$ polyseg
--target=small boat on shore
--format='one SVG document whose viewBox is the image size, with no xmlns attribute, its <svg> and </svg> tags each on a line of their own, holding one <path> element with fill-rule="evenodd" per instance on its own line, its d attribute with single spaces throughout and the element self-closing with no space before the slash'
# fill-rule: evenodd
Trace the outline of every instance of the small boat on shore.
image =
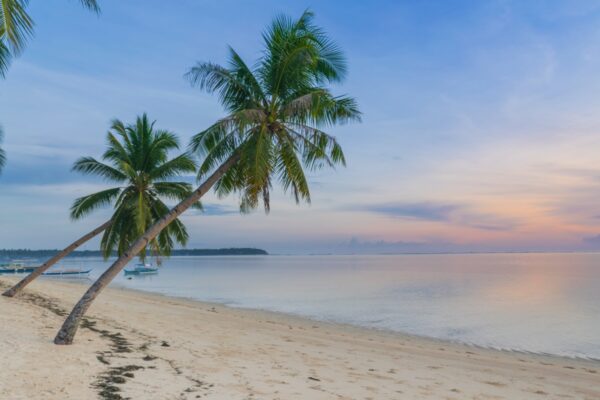
<svg viewBox="0 0 600 400">
<path fill-rule="evenodd" d="M 65 270 L 59 270 L 51 271 L 43 273 L 44 276 L 81 276 L 89 274 L 89 273 L 92 269 L 85 270 L 77 269 L 67 269 Z"/>
<path fill-rule="evenodd" d="M 139 263 L 141 264 L 136 264 L 133 268 L 125 269 L 124 271 L 125 275 L 136 275 L 157 274 L 158 272 L 158 267 L 155 267 L 151 264 L 145 264 Z"/>
<path fill-rule="evenodd" d="M 16 260 L 8 263 L 4 263 L 0 264 L 0 274 L 11 273 L 31 273 L 38 267 L 27 265 L 24 261 Z"/>
</svg>

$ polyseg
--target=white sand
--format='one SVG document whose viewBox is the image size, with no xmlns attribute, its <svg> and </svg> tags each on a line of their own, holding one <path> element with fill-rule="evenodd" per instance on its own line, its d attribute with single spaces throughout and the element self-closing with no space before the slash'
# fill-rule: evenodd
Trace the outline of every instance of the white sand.
<svg viewBox="0 0 600 400">
<path fill-rule="evenodd" d="M 273 313 L 232 309 L 221 306 L 123 290 L 107 289 L 89 311 L 94 330 L 81 328 L 73 346 L 55 346 L 51 341 L 64 318 L 47 308 L 69 309 L 86 289 L 85 285 L 46 281 L 34 283 L 21 298 L 0 298 L 0 399 L 78 399 L 110 398 L 107 393 L 118 388 L 112 398 L 151 399 L 230 399 L 234 400 L 347 399 L 600 399 L 600 362 L 587 361 L 486 350 L 438 341 L 312 321 Z M 111 372 L 116 379 L 101 398 L 98 386 Z M 116 350 L 116 332 L 127 342 L 121 344 L 121 353 Z M 2 289 L 14 279 L 0 278 Z"/>
</svg>

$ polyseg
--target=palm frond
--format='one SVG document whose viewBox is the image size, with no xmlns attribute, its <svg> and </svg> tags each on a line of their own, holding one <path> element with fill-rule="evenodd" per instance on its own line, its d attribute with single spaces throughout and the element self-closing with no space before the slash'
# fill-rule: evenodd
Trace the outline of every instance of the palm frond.
<svg viewBox="0 0 600 400">
<path fill-rule="evenodd" d="M 160 249 L 164 255 L 169 255 L 174 243 L 171 238 L 174 238 L 176 242 L 183 246 L 186 246 L 189 236 L 184 224 L 177 218 L 169 224 L 163 232 L 161 232 L 162 238 L 159 234 L 159 239 L 162 243 Z M 153 217 L 157 219 L 169 212 L 169 208 L 163 203 L 158 201 L 153 204 Z"/>
<path fill-rule="evenodd" d="M 338 46 L 328 38 L 324 31 L 313 24 L 314 14 L 307 9 L 298 20 L 294 21 L 285 16 L 277 17 L 263 36 L 267 50 L 261 61 L 259 72 L 263 82 L 269 89 L 272 94 L 280 97 L 301 86 L 307 87 L 324 82 L 339 82 L 346 76 L 346 61 Z"/>
<path fill-rule="evenodd" d="M 329 38 L 325 31 L 313 23 L 314 15 L 310 10 L 306 10 L 300 20 L 304 30 L 311 40 L 316 51 L 314 69 L 313 73 L 317 82 L 339 82 L 343 80 L 347 73 L 347 65 L 345 57 L 340 47 L 333 41 Z"/>
<path fill-rule="evenodd" d="M 164 163 L 168 160 L 168 151 L 179 149 L 179 142 L 177 137 L 174 133 L 164 130 L 159 130 L 157 131 L 150 131 L 143 145 L 144 149 L 139 165 L 144 170 L 151 170 Z"/>
<path fill-rule="evenodd" d="M 0 30 L 2 34 L 0 38 L 5 38 L 9 45 L 13 54 L 17 55 L 21 53 L 28 39 L 32 37 L 34 24 L 32 20 L 25 10 L 29 0 L 0 0 Z"/>
<path fill-rule="evenodd" d="M 241 57 L 232 47 L 229 47 L 229 62 L 230 68 L 237 80 L 239 82 L 245 87 L 247 92 L 250 93 L 249 98 L 255 102 L 263 105 L 267 103 L 267 98 L 260 84 L 254 74 Z M 248 103 L 245 108 L 249 108 L 253 103 Z"/>
<path fill-rule="evenodd" d="M 303 143 L 303 159 L 306 165 L 312 169 L 321 168 L 319 162 L 324 161 L 331 167 L 337 164 L 346 165 L 345 157 L 342 148 L 334 137 L 316 128 L 302 124 L 292 124 L 289 130 L 295 137 L 295 138 Z"/>
<path fill-rule="evenodd" d="M 131 159 L 131 155 L 128 151 L 113 133 L 109 132 L 107 135 L 107 150 L 103 153 L 102 158 L 106 160 L 112 161 L 114 163 L 124 163 L 133 164 L 134 160 Z M 124 139 L 125 137 L 125 133 L 121 133 L 119 124 L 113 125 L 113 131 L 114 131 Z"/>
<path fill-rule="evenodd" d="M 307 180 L 301 163 L 297 156 L 297 149 L 294 141 L 290 137 L 286 135 L 286 140 L 280 141 L 278 156 L 278 160 L 276 168 L 279 174 L 279 179 L 284 191 L 291 190 L 297 204 L 303 199 L 310 203 L 310 192 Z"/>
<path fill-rule="evenodd" d="M 246 143 L 241 154 L 240 162 L 247 166 L 245 172 L 247 175 L 245 181 L 244 195 L 247 199 L 248 204 L 254 207 L 258 204 L 258 199 L 262 196 L 265 200 L 264 205 L 267 212 L 269 209 L 269 203 L 268 188 L 270 184 L 270 175 L 272 171 L 274 158 L 274 149 L 273 142 L 265 129 L 261 129 L 254 135 L 252 135 Z"/>
<path fill-rule="evenodd" d="M 85 174 L 97 175 L 109 181 L 118 182 L 123 182 L 128 179 L 127 175 L 113 167 L 99 161 L 91 157 L 82 157 L 73 164 L 72 170 Z"/>
<path fill-rule="evenodd" d="M 247 173 L 244 170 L 244 165 L 241 163 L 237 163 L 227 170 L 221 178 L 215 185 L 215 192 L 219 198 L 223 198 L 235 192 L 242 192 L 246 184 L 245 182 Z"/>
<path fill-rule="evenodd" d="M 305 124 L 309 123 L 319 126 L 333 126 L 337 124 L 342 124 L 353 121 L 357 122 L 361 122 L 361 113 L 358 108 L 356 100 L 347 96 L 333 96 L 328 90 L 321 88 L 311 88 L 305 93 L 296 93 L 292 95 L 290 99 L 286 99 L 285 103 L 282 107 L 282 118 L 286 120 Z"/>
<path fill-rule="evenodd" d="M 215 168 L 232 155 L 239 146 L 240 136 L 237 130 L 226 131 L 222 123 L 218 122 L 206 130 L 194 136 L 190 145 L 191 149 L 204 156 L 204 160 L 198 169 L 197 179 L 201 179 L 207 173 Z"/>
<path fill-rule="evenodd" d="M 0 77 L 5 77 L 12 59 L 12 55 L 8 46 L 5 42 L 4 37 L 4 28 L 0 25 Z"/>
<path fill-rule="evenodd" d="M 112 218 L 112 223 L 105 231 L 101 240 L 100 247 L 103 253 L 104 258 L 107 259 L 116 248 L 118 254 L 122 254 L 123 249 L 125 244 L 137 238 L 137 232 L 135 232 L 135 227 L 131 222 L 133 218 L 131 207 L 122 206 L 116 208 Z"/>
<path fill-rule="evenodd" d="M 153 168 L 149 174 L 149 178 L 153 180 L 160 180 L 169 179 L 187 173 L 195 173 L 197 168 L 196 162 L 191 157 L 188 153 L 184 153 Z"/>
<path fill-rule="evenodd" d="M 153 188 L 158 197 L 177 201 L 181 201 L 189 197 L 192 193 L 192 187 L 189 183 L 181 182 L 157 182 L 153 184 Z M 199 201 L 195 206 L 195 208 L 202 209 L 202 205 Z"/>
<path fill-rule="evenodd" d="M 119 194 L 122 189 L 120 188 L 113 188 L 102 191 L 76 199 L 71 207 L 70 214 L 72 219 L 76 220 L 86 216 L 97 209 L 110 204 Z"/>
<path fill-rule="evenodd" d="M 254 98 L 253 87 L 244 80 L 241 80 L 237 77 L 235 72 L 213 63 L 199 63 L 191 68 L 189 72 L 185 75 L 192 85 L 197 87 L 210 93 L 217 93 L 221 102 L 230 113 L 245 108 L 256 106 L 253 102 Z"/>
<path fill-rule="evenodd" d="M 98 0 L 80 0 L 80 2 L 83 6 L 91 11 L 97 13 L 98 15 L 101 11 L 100 7 L 97 1 Z"/>
</svg>

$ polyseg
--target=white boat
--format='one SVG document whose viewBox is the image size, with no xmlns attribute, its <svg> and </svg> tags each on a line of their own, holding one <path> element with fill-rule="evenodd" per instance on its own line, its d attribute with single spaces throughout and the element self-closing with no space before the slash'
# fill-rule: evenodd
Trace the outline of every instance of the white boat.
<svg viewBox="0 0 600 400">
<path fill-rule="evenodd" d="M 140 263 L 138 264 L 137 264 L 132 268 L 125 269 L 124 272 L 126 275 L 135 274 L 139 275 L 144 274 L 154 274 L 158 273 L 158 267 L 154 267 L 152 264 L 146 263 Z"/>
<path fill-rule="evenodd" d="M 34 271 L 37 267 L 28 265 L 24 260 L 15 260 L 8 263 L 4 263 L 0 264 L 0 274 L 5 273 L 30 273 Z"/>
</svg>

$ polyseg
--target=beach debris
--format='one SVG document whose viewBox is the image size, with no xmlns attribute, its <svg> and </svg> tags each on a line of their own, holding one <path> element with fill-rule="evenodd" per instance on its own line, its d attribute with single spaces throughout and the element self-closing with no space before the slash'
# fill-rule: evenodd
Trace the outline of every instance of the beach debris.
<svg viewBox="0 0 600 400">
<path fill-rule="evenodd" d="M 102 363 L 106 365 L 110 365 L 110 362 L 105 358 L 103 354 L 100 354 L 99 356 L 98 354 L 96 358 Z"/>
<path fill-rule="evenodd" d="M 137 365 L 128 365 L 124 366 L 111 368 L 106 372 L 99 376 L 97 381 L 94 385 L 99 391 L 99 397 L 104 400 L 123 400 L 126 399 L 118 393 L 122 390 L 117 386 L 126 383 L 127 379 L 125 378 L 133 378 L 134 376 L 133 372 L 145 368 Z"/>
</svg>

